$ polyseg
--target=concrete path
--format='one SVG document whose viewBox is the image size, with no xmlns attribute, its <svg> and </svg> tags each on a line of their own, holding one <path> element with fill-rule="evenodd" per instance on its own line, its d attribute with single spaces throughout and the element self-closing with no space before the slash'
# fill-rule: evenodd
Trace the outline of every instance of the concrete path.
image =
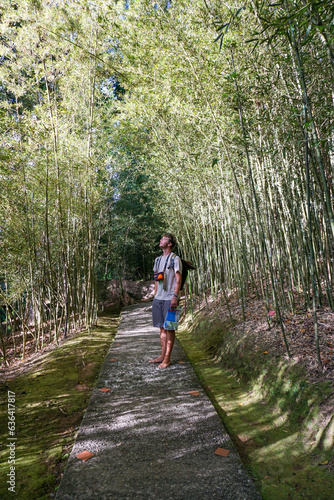
<svg viewBox="0 0 334 500">
<path fill-rule="evenodd" d="M 147 361 L 159 355 L 159 331 L 151 326 L 151 304 L 145 303 L 128 307 L 123 310 L 121 324 L 114 342 L 107 356 L 82 423 L 56 497 L 58 500 L 89 499 L 190 500 L 213 499 L 232 500 L 261 499 L 245 469 L 224 427 L 180 346 L 177 341 L 173 353 L 173 364 L 163 371 Z M 85 449 L 96 455 L 84 462 L 75 457 Z M 219 447 L 232 450 L 227 457 L 215 455 L 215 450 Z M 104 387 L 111 388 L 110 392 L 104 393 L 98 390 Z M 190 391 L 199 391 L 201 395 L 191 395 Z"/>
</svg>

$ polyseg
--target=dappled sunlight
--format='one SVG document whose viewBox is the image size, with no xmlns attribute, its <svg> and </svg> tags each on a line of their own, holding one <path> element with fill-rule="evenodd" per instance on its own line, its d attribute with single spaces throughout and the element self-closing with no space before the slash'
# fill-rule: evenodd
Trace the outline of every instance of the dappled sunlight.
<svg viewBox="0 0 334 500">
<path fill-rule="evenodd" d="M 227 427 L 232 433 L 232 438 L 240 453 L 261 487 L 265 498 L 278 500 L 292 498 L 307 491 L 305 498 L 318 498 L 317 481 L 323 481 L 324 491 L 322 498 L 331 498 L 330 490 L 334 487 L 329 461 L 324 452 L 331 450 L 333 445 L 333 419 L 329 418 L 325 422 L 317 412 L 317 405 L 327 393 L 331 397 L 331 387 L 325 384 L 316 391 L 305 382 L 305 377 L 298 362 L 281 359 L 270 360 L 263 356 L 264 347 L 260 345 L 255 349 L 241 330 L 225 331 L 224 324 L 220 331 L 222 347 L 218 347 L 221 356 L 210 359 L 201 343 L 201 333 L 205 327 L 207 337 L 217 346 L 218 328 L 213 321 L 211 334 L 209 324 L 199 316 L 197 326 L 198 330 L 189 332 L 182 326 L 179 336 L 188 353 L 214 402 L 218 405 L 217 409 Z M 236 347 L 239 338 L 241 343 Z M 207 341 L 205 348 L 210 347 Z"/>
<path fill-rule="evenodd" d="M 174 347 L 172 364 L 164 371 L 148 361 L 160 352 L 159 330 L 151 327 L 151 307 L 137 305 L 125 309 L 122 314 L 122 322 L 113 344 L 107 356 L 83 420 L 58 493 L 59 499 L 64 498 L 75 488 L 79 496 L 83 495 L 89 481 L 95 481 L 96 488 L 95 495 L 103 498 L 105 494 L 104 483 L 108 483 L 108 494 L 112 493 L 115 497 L 124 495 L 142 498 L 160 498 L 159 483 L 168 484 L 170 498 L 185 498 L 213 496 L 218 492 L 234 491 L 243 498 L 258 498 L 250 479 L 246 474 L 229 436 L 222 425 L 216 412 L 199 383 L 177 342 Z M 95 455 L 84 464 L 75 456 L 86 449 Z M 215 456 L 215 450 L 219 447 L 230 450 L 228 461 Z M 110 388 L 109 392 L 98 391 L 104 387 Z M 103 481 L 97 480 L 103 476 Z"/>
</svg>

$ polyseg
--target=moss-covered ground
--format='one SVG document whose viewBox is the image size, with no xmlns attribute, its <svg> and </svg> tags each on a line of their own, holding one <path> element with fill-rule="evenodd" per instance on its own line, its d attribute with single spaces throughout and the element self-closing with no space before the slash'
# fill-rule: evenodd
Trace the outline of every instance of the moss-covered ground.
<svg viewBox="0 0 334 500">
<path fill-rule="evenodd" d="M 250 344 L 250 335 L 241 335 L 232 323 L 226 325 L 218 318 L 198 314 L 193 322 L 185 322 L 178 333 L 178 337 L 202 383 L 221 417 L 258 488 L 265 500 L 303 499 L 316 500 L 334 499 L 333 446 L 334 427 L 333 418 L 323 415 L 323 407 L 333 392 L 332 382 L 327 381 L 312 383 L 300 364 L 288 360 L 283 356 L 272 356 L 252 339 Z"/>
<path fill-rule="evenodd" d="M 58 347 L 38 357 L 30 368 L 1 384 L 0 426 L 1 430 L 0 492 L 0 499 L 12 498 L 33 500 L 50 498 L 50 495 L 54 495 L 67 461 L 76 434 L 85 411 L 102 364 L 113 340 L 119 321 L 119 311 L 108 315 L 104 314 L 99 317 L 98 324 L 90 333 L 83 331 L 69 339 Z M 6 445 L 15 437 L 15 494 L 8 491 L 9 470 L 10 448 Z M 10 436 L 8 426 L 8 390 L 15 394 L 15 436 Z"/>
</svg>

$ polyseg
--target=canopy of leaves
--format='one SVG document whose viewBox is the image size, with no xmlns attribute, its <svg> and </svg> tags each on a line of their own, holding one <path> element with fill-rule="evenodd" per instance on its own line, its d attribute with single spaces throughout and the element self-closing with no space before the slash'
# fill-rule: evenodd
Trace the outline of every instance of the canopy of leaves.
<svg viewBox="0 0 334 500">
<path fill-rule="evenodd" d="M 285 310 L 295 310 L 294 292 L 303 293 L 306 307 L 328 303 L 333 308 L 334 187 L 333 124 L 333 9 L 329 0 L 262 2 L 255 0 L 225 4 L 217 0 L 198 1 L 102 0 L 53 3 L 5 0 L 1 13 L 1 38 L 4 49 L 0 69 L 2 185 L 0 204 L 6 216 L 0 225 L 1 251 L 0 270 L 8 286 L 2 294 L 4 305 L 29 295 L 19 307 L 35 304 L 35 336 L 41 328 L 45 296 L 49 297 L 55 325 L 61 308 L 63 319 L 83 314 L 89 323 L 94 320 L 96 308 L 95 277 L 148 278 L 160 231 L 167 229 L 176 233 L 182 253 L 196 264 L 197 272 L 192 274 L 192 288 L 199 296 L 207 291 L 224 297 L 236 290 L 242 304 L 253 290 L 274 306 L 281 320 Z"/>
</svg>

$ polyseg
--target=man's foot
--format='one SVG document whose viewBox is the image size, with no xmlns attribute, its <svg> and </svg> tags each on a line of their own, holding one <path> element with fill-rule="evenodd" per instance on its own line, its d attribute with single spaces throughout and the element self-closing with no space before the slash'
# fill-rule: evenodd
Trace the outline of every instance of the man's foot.
<svg viewBox="0 0 334 500">
<path fill-rule="evenodd" d="M 164 369 L 168 367 L 171 364 L 170 361 L 163 361 L 159 366 L 158 368 L 160 369 Z"/>
<path fill-rule="evenodd" d="M 160 356 L 160 357 L 157 358 L 149 361 L 151 363 L 162 363 L 164 359 L 164 358 Z"/>
</svg>

